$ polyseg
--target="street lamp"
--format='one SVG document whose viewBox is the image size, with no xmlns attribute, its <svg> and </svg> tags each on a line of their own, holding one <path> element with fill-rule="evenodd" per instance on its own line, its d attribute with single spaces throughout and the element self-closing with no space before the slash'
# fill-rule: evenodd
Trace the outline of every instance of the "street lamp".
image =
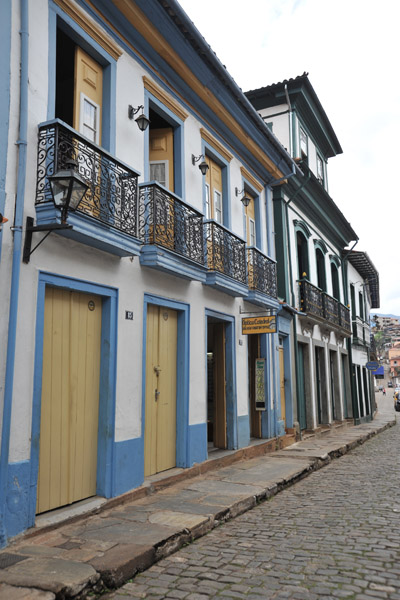
<svg viewBox="0 0 400 600">
<path fill-rule="evenodd" d="M 49 177 L 51 193 L 55 207 L 61 210 L 61 223 L 65 224 L 68 211 L 75 211 L 78 207 L 86 192 L 89 186 L 76 170 L 77 162 L 71 158 L 66 164 L 64 169 L 57 171 L 54 175 Z"/>
<path fill-rule="evenodd" d="M 26 229 L 23 253 L 23 262 L 27 264 L 30 260 L 30 256 L 37 248 L 48 236 L 53 231 L 59 230 L 72 229 L 72 225 L 67 224 L 67 216 L 69 211 L 73 212 L 77 209 L 89 186 L 76 170 L 76 161 L 69 158 L 64 167 L 48 178 L 53 202 L 56 208 L 61 210 L 61 223 L 53 223 L 33 226 L 34 221 L 32 217 L 27 217 L 26 222 Z M 33 233 L 45 231 L 48 232 L 33 249 L 31 249 Z"/>
</svg>

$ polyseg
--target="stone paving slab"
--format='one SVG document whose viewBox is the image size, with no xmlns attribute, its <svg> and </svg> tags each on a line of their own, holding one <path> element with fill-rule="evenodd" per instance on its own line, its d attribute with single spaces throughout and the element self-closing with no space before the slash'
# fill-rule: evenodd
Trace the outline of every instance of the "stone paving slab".
<svg viewBox="0 0 400 600">
<path fill-rule="evenodd" d="M 396 422 L 392 411 L 378 413 L 374 422 L 334 429 L 319 436 L 310 437 L 278 451 L 257 457 L 241 452 L 240 456 L 251 457 L 236 462 L 232 453 L 214 463 L 219 467 L 191 478 L 183 472 L 179 476 L 166 474 L 169 487 L 165 487 L 160 477 L 154 487 L 147 482 L 144 490 L 135 499 L 128 501 L 123 497 L 105 503 L 96 514 L 92 514 L 47 528 L 40 532 L 28 532 L 3 551 L 23 558 L 20 562 L 0 569 L 0 600 L 46 600 L 75 598 L 81 600 L 88 594 L 119 586 L 132 577 L 186 544 L 210 531 L 220 523 L 247 511 L 260 501 L 271 496 L 348 451 Z"/>
</svg>

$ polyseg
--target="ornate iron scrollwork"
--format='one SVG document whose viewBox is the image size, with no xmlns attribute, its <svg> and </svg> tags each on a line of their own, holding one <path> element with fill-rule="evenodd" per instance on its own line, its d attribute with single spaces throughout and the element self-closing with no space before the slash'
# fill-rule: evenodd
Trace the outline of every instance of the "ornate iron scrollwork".
<svg viewBox="0 0 400 600">
<path fill-rule="evenodd" d="M 263 254 L 257 248 L 247 248 L 248 266 L 248 284 L 250 289 L 256 290 L 275 298 L 277 297 L 277 285 L 276 264 Z"/>
<path fill-rule="evenodd" d="M 156 184 L 139 186 L 139 213 L 138 217 L 139 231 L 139 238 L 146 244 L 155 244 L 171 250 L 204 266 L 203 220 L 201 213 L 196 211 Z"/>
<path fill-rule="evenodd" d="M 207 257 L 207 265 L 209 269 L 222 273 L 243 284 L 247 284 L 245 242 L 227 230 L 215 221 L 208 221 L 205 223 L 206 233 Z"/>
<path fill-rule="evenodd" d="M 114 228 L 133 236 L 137 237 L 137 203 L 138 189 L 137 174 L 75 132 L 58 122 L 43 126 L 39 128 L 36 204 L 51 201 L 51 192 L 48 177 L 64 167 L 71 158 L 77 162 L 77 170 L 89 186 L 85 195 L 79 206 L 78 211 Z"/>
</svg>

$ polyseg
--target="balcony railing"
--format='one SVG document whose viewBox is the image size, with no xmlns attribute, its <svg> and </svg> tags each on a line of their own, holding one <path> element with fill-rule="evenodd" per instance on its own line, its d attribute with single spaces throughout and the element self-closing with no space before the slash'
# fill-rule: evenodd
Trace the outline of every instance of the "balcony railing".
<svg viewBox="0 0 400 600">
<path fill-rule="evenodd" d="M 327 322 L 334 328 L 339 328 L 349 335 L 351 334 L 350 311 L 347 307 L 334 298 L 330 296 L 319 288 L 313 285 L 307 279 L 298 280 L 299 288 L 300 310 L 321 323 L 322 321 Z"/>
<path fill-rule="evenodd" d="M 138 174 L 68 126 L 56 120 L 39 127 L 36 200 L 36 204 L 41 204 L 52 200 L 49 182 L 49 177 L 59 170 L 64 168 L 71 159 L 76 160 L 78 173 L 83 177 L 89 187 L 78 208 L 78 212 L 85 214 L 109 226 L 136 237 L 137 233 L 137 220 Z"/>
<path fill-rule="evenodd" d="M 145 244 L 154 244 L 166 248 L 198 263 L 204 266 L 204 251 L 203 218 L 201 213 L 188 206 L 171 193 L 156 183 L 139 185 L 139 239 Z"/>
<path fill-rule="evenodd" d="M 323 293 L 321 289 L 313 285 L 305 279 L 300 280 L 302 281 L 298 281 L 299 287 L 300 310 L 320 320 L 324 319 Z"/>
<path fill-rule="evenodd" d="M 277 284 L 276 263 L 263 254 L 256 248 L 251 247 L 247 249 L 248 286 L 252 290 L 256 290 L 275 298 L 277 297 Z"/>
<path fill-rule="evenodd" d="M 324 315 L 326 320 L 336 327 L 340 325 L 340 318 L 339 307 L 340 303 L 334 298 L 328 295 L 327 293 L 323 292 L 322 295 L 323 301 Z"/>
<path fill-rule="evenodd" d="M 245 242 L 218 223 L 214 221 L 206 221 L 204 224 L 207 249 L 207 266 L 210 270 L 219 272 L 245 285 L 247 284 L 246 261 Z"/>
</svg>

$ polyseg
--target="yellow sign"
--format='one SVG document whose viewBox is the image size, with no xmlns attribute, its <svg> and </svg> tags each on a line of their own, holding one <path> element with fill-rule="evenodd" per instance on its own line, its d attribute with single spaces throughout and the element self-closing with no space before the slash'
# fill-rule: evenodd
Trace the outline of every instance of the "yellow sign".
<svg viewBox="0 0 400 600">
<path fill-rule="evenodd" d="M 242 334 L 245 335 L 267 333 L 276 333 L 276 316 L 266 316 L 264 317 L 251 317 L 242 319 Z"/>
</svg>

